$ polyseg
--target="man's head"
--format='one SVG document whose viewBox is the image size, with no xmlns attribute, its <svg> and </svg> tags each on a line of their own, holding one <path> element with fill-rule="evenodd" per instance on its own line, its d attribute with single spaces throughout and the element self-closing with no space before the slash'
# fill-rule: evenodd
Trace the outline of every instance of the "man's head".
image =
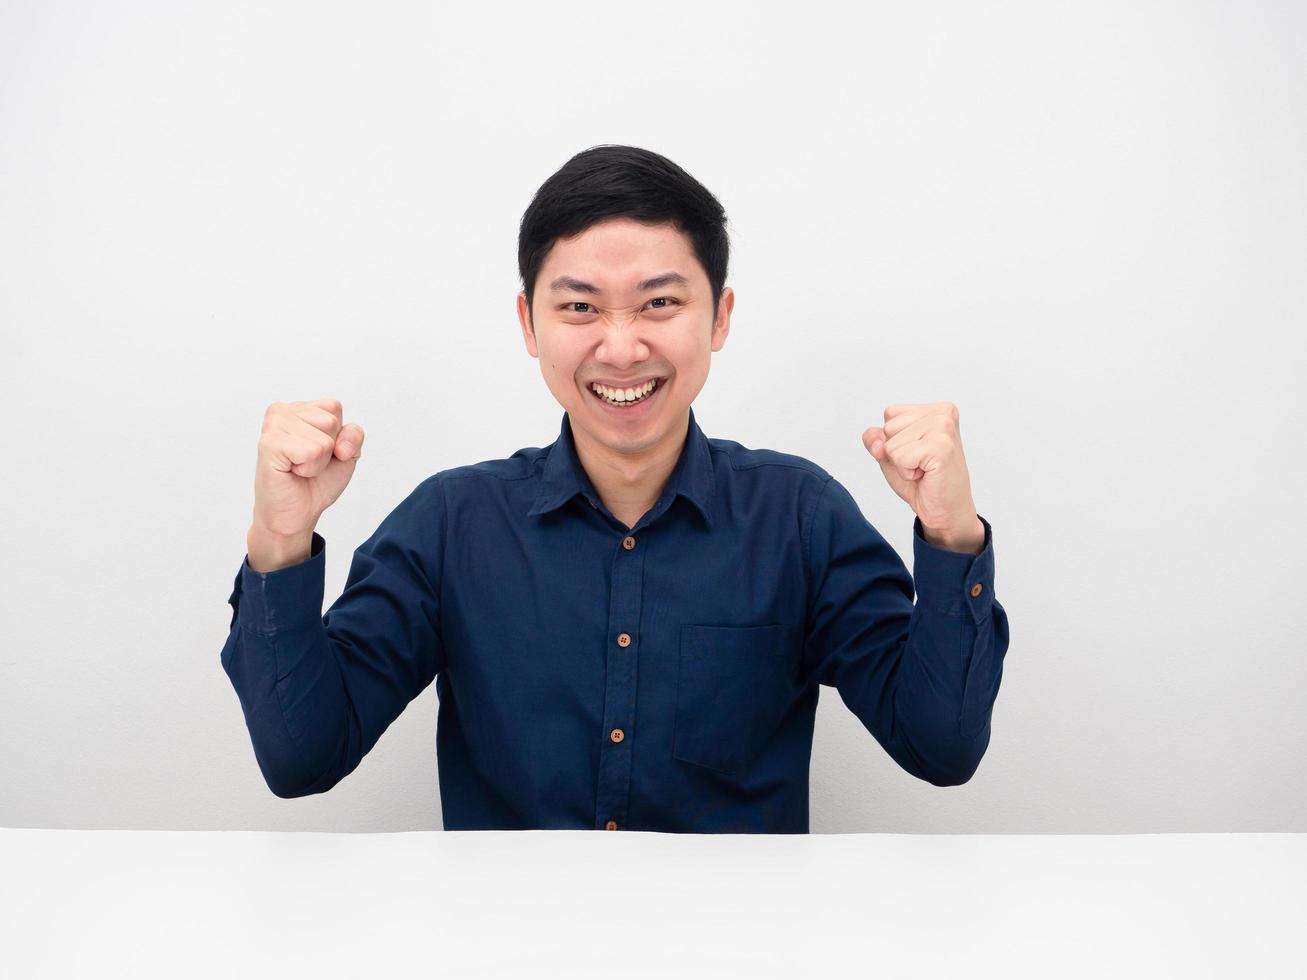
<svg viewBox="0 0 1307 980">
<path fill-rule="evenodd" d="M 518 314 L 528 352 L 539 359 L 546 384 L 572 420 L 574 436 L 625 454 L 641 454 L 683 427 L 687 410 L 706 380 L 711 354 L 724 346 L 734 301 L 733 290 L 724 286 L 729 252 L 724 210 L 714 196 L 672 161 L 651 151 L 629 146 L 603 145 L 578 153 L 541 186 L 523 216 L 519 236 L 519 270 L 524 287 L 517 297 Z M 636 387 L 649 379 L 659 379 L 647 403 L 624 408 L 610 406 L 592 389 L 593 382 L 607 382 L 613 387 Z"/>
</svg>

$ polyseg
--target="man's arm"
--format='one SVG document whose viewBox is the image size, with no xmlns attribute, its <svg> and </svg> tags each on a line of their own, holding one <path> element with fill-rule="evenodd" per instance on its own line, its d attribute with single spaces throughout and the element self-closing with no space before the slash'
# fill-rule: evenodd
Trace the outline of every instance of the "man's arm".
<svg viewBox="0 0 1307 980">
<path fill-rule="evenodd" d="M 385 518 L 374 534 L 355 551 L 344 591 L 324 616 L 325 539 L 314 531 L 308 559 L 268 572 L 257 572 L 244 559 L 228 601 L 234 610 L 220 661 L 240 700 L 256 758 L 267 785 L 277 797 L 290 798 L 325 792 L 354 770 L 406 705 L 425 689 L 446 664 L 438 626 L 438 601 L 444 537 L 444 498 L 435 476 L 424 481 Z"/>
<path fill-rule="evenodd" d="M 981 550 L 976 555 L 945 550 L 925 540 L 919 518 L 914 521 L 915 602 L 913 577 L 884 537 L 869 524 L 846 489 L 832 477 L 815 495 L 805 537 L 805 558 L 809 574 L 808 620 L 804 654 L 805 670 L 820 683 L 837 688 L 843 701 L 902 769 L 937 786 L 959 785 L 972 777 L 988 746 L 991 719 L 1009 639 L 1006 613 L 993 596 L 994 562 L 991 525 L 978 515 L 985 532 Z"/>
</svg>

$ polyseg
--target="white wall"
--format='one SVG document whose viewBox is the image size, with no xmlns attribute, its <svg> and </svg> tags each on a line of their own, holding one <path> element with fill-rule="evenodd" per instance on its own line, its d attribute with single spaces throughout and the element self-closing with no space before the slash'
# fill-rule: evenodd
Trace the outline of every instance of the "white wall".
<svg viewBox="0 0 1307 980">
<path fill-rule="evenodd" d="M 813 832 L 1307 831 L 1307 623 L 1302 391 L 1307 261 L 1305 7 L 1296 3 L 872 4 L 745 5 L 477 4 L 63 3 L 7 0 L 0 8 L 0 326 L 3 330 L 0 638 L 0 824 L 21 827 L 369 830 L 439 829 L 434 684 L 408 708 L 355 773 L 326 796 L 280 801 L 261 782 L 235 694 L 218 663 L 251 511 L 256 441 L 268 402 L 336 396 L 369 436 L 355 481 L 319 526 L 328 542 L 327 603 L 342 590 L 352 551 L 425 475 L 553 440 L 562 415 L 522 344 L 514 312 L 516 224 L 537 186 L 574 152 L 601 142 L 635 143 L 669 155 L 719 195 L 731 217 L 734 330 L 694 408 L 706 434 L 809 456 L 842 480 L 911 566 L 911 512 L 887 486 L 859 436 L 893 402 L 956 401 L 978 509 L 995 526 L 996 594 L 1009 613 L 1012 636 L 988 754 L 970 784 L 941 790 L 899 771 L 829 687 L 822 690 L 813 760 Z M 511 387 L 512 405 L 484 401 L 487 375 Z"/>
</svg>

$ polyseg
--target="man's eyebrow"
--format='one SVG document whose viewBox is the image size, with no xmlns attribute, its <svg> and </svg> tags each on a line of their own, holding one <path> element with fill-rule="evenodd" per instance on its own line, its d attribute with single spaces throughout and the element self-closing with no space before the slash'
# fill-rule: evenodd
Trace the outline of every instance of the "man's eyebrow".
<svg viewBox="0 0 1307 980">
<path fill-rule="evenodd" d="M 671 285 L 690 286 L 689 280 L 678 272 L 672 271 L 644 280 L 637 284 L 636 290 L 641 292 Z M 598 294 L 603 291 L 592 284 L 577 279 L 568 275 L 561 275 L 553 280 L 550 284 L 550 289 L 554 291 L 562 291 L 567 290 L 591 294 Z"/>
</svg>

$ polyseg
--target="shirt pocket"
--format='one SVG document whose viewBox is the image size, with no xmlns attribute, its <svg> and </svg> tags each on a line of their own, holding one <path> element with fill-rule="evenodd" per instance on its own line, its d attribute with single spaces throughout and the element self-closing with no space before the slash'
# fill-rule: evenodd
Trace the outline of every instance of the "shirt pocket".
<svg viewBox="0 0 1307 980">
<path fill-rule="evenodd" d="M 741 773 L 776 728 L 797 687 L 791 675 L 796 673 L 803 628 L 796 625 L 721 626 L 688 624 L 680 627 L 679 656 L 672 754 L 675 759 L 730 774 Z"/>
</svg>

